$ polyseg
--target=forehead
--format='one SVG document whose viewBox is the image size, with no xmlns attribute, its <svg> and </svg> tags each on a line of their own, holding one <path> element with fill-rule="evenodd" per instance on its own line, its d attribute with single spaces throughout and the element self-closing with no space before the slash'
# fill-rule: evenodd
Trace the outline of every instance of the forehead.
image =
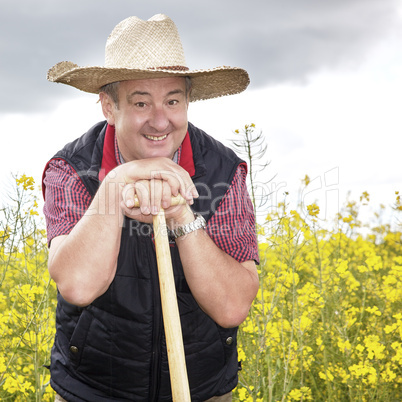
<svg viewBox="0 0 402 402">
<path fill-rule="evenodd" d="M 185 77 L 167 77 L 165 78 L 142 79 L 140 80 L 129 80 L 120 82 L 119 89 L 124 94 L 129 94 L 136 91 L 141 92 L 152 95 L 155 94 L 166 94 L 172 91 L 182 90 L 185 91 Z"/>
</svg>

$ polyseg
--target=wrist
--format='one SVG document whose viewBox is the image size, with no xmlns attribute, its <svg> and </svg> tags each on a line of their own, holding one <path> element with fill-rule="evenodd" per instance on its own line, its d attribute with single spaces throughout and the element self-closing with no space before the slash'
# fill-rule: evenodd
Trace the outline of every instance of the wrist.
<svg viewBox="0 0 402 402">
<path fill-rule="evenodd" d="M 119 185 L 119 180 L 116 175 L 112 170 L 104 178 L 101 182 L 99 187 L 95 195 L 93 202 L 91 203 L 92 207 L 97 207 L 99 213 L 103 213 L 108 215 L 113 214 L 120 210 L 121 194 L 122 186 Z"/>
<path fill-rule="evenodd" d="M 201 229 L 205 229 L 206 225 L 206 222 L 204 218 L 200 214 L 196 213 L 192 213 L 192 217 L 190 221 L 186 223 L 181 225 L 177 225 L 171 229 L 172 234 L 175 239 L 179 238 L 184 237 L 193 232 L 197 231 Z"/>
</svg>

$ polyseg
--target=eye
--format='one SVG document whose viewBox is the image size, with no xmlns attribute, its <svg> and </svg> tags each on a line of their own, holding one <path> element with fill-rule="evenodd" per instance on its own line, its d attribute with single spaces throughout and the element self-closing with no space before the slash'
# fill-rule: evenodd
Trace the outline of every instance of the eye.
<svg viewBox="0 0 402 402">
<path fill-rule="evenodd" d="M 135 103 L 135 106 L 139 108 L 143 108 L 147 105 L 146 104 L 145 102 L 139 102 Z"/>
<path fill-rule="evenodd" d="M 169 102 L 168 100 L 168 105 L 170 106 L 174 106 L 178 104 L 180 102 L 177 100 L 170 100 Z"/>
</svg>

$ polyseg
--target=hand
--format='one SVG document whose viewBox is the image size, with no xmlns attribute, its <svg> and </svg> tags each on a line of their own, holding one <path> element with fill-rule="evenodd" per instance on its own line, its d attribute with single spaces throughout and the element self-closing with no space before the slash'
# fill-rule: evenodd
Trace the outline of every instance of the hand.
<svg viewBox="0 0 402 402">
<path fill-rule="evenodd" d="M 121 193 L 122 202 L 121 207 L 124 214 L 131 218 L 144 222 L 152 223 L 152 216 L 157 214 L 160 210 L 160 208 L 164 208 L 171 219 L 182 217 L 187 213 L 182 206 L 177 206 L 171 207 L 171 198 L 179 194 L 186 200 L 188 205 L 193 205 L 193 199 L 198 197 L 198 193 L 188 173 L 178 165 L 169 159 L 165 158 L 153 158 L 139 161 L 135 161 L 127 163 L 118 167 L 118 175 L 123 178 L 123 183 Z M 140 204 L 140 208 L 134 208 L 134 200 L 136 196 Z"/>
</svg>

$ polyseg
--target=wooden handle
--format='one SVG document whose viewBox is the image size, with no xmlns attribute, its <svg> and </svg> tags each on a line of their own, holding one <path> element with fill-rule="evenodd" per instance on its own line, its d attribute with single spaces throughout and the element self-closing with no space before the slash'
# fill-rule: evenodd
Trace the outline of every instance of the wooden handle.
<svg viewBox="0 0 402 402">
<path fill-rule="evenodd" d="M 186 204 L 186 201 L 180 194 L 176 196 L 172 196 L 171 201 L 171 206 L 176 206 L 182 204 Z M 134 199 L 134 207 L 137 208 L 140 206 L 137 196 L 135 196 Z"/>
<path fill-rule="evenodd" d="M 162 309 L 166 340 L 173 401 L 178 402 L 191 402 L 185 358 L 182 333 L 175 286 L 172 264 L 164 211 L 162 209 L 159 213 L 153 217 L 154 232 L 159 278 Z"/>
</svg>

